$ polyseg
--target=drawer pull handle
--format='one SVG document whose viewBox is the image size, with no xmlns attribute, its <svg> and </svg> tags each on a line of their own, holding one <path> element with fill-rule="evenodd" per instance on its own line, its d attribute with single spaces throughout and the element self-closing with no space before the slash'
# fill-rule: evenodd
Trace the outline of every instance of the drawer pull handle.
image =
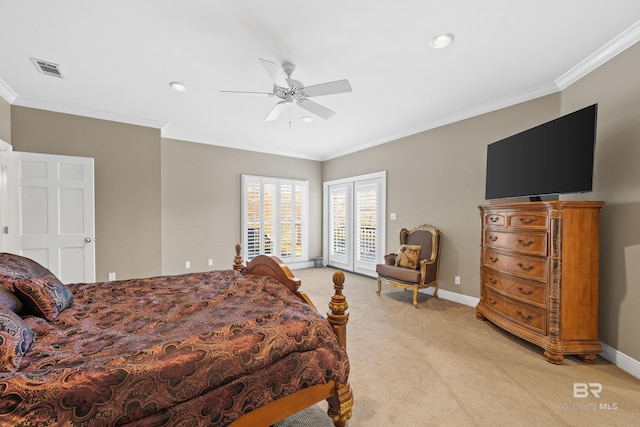
<svg viewBox="0 0 640 427">
<path fill-rule="evenodd" d="M 488 238 L 493 242 L 497 241 L 498 240 L 498 236 L 495 236 L 493 235 Z"/>
<path fill-rule="evenodd" d="M 526 221 L 524 217 L 520 217 L 520 222 L 523 224 L 530 224 L 536 221 L 536 217 L 529 217 Z"/>
<path fill-rule="evenodd" d="M 492 216 L 489 218 L 490 222 L 493 222 L 494 223 L 499 221 L 500 219 L 500 217 L 496 216 Z"/>
<path fill-rule="evenodd" d="M 531 289 L 525 291 L 523 288 L 519 286 L 519 287 L 516 288 L 524 295 L 530 295 L 534 294 L 535 291 Z"/>
<path fill-rule="evenodd" d="M 493 299 L 490 299 L 490 303 L 493 305 L 497 304 L 497 300 Z"/>
<path fill-rule="evenodd" d="M 521 311 L 517 309 L 516 314 L 519 316 L 524 320 L 526 321 L 528 320 L 532 320 L 533 318 L 532 314 L 525 317 Z"/>
<path fill-rule="evenodd" d="M 492 277 L 493 278 L 489 278 L 489 282 L 494 285 L 498 283 L 498 280 Z"/>
<path fill-rule="evenodd" d="M 531 244 L 536 243 L 532 240 L 525 241 L 521 239 L 519 239 L 518 242 L 521 246 L 526 247 L 530 246 Z"/>
<path fill-rule="evenodd" d="M 526 266 L 522 263 L 518 263 L 517 266 L 524 271 L 529 271 L 535 268 L 533 265 Z"/>
<path fill-rule="evenodd" d="M 489 258 L 491 262 L 495 263 L 498 262 L 499 258 L 498 260 L 498 257 L 490 256 Z"/>
</svg>

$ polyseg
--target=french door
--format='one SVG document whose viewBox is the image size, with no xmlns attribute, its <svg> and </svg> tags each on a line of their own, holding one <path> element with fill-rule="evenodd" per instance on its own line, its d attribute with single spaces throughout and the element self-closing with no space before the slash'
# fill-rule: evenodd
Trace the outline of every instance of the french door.
<svg viewBox="0 0 640 427">
<path fill-rule="evenodd" d="M 329 266 L 374 277 L 376 264 L 381 263 L 384 255 L 385 217 L 386 172 L 382 172 L 325 183 L 325 225 L 324 229 L 328 231 L 325 236 L 324 252 Z"/>
</svg>

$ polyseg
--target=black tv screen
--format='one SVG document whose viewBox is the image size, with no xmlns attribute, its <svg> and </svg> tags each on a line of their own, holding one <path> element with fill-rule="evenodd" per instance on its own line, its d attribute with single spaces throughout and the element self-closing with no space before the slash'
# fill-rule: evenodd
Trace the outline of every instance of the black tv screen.
<svg viewBox="0 0 640 427">
<path fill-rule="evenodd" d="M 592 190 L 593 169 L 598 103 L 488 145 L 485 195 L 486 199 L 494 199 L 520 197 L 528 197 L 532 200 L 539 200 L 539 196 L 572 193 L 588 192 Z"/>
</svg>

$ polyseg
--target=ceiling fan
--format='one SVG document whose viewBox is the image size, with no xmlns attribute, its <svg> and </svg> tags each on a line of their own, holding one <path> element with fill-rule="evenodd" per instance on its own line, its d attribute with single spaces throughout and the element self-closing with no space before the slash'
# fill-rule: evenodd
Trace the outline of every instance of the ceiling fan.
<svg viewBox="0 0 640 427">
<path fill-rule="evenodd" d="M 335 113 L 335 112 L 307 98 L 347 92 L 353 91 L 349 82 L 345 79 L 308 86 L 304 86 L 300 81 L 290 78 L 296 67 L 292 64 L 287 62 L 283 63 L 282 67 L 275 63 L 264 59 L 258 58 L 261 63 L 273 82 L 273 87 L 272 92 L 260 92 L 221 90 L 221 92 L 226 93 L 261 94 L 282 99 L 273 108 L 264 120 L 271 121 L 277 119 L 285 108 L 296 105 L 324 119 L 330 119 Z"/>
</svg>

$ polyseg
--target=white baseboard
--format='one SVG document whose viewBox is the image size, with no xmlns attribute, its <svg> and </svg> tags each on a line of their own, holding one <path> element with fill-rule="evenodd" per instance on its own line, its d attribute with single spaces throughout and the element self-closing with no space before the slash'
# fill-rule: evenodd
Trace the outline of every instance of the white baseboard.
<svg viewBox="0 0 640 427">
<path fill-rule="evenodd" d="M 629 356 L 602 342 L 601 343 L 603 350 L 600 354 L 600 356 L 626 372 L 640 379 L 640 361 L 636 360 Z M 438 293 L 439 297 L 462 304 L 474 307 L 478 304 L 479 298 L 472 297 L 449 291 L 443 290 L 439 290 Z M 433 289 L 429 288 L 426 293 L 433 296 Z"/>
<path fill-rule="evenodd" d="M 635 377 L 640 379 L 640 361 L 633 359 L 633 358 L 602 342 L 601 343 L 603 350 L 599 355 L 621 369 Z"/>
<path fill-rule="evenodd" d="M 314 262 L 312 261 L 305 261 L 307 262 L 288 263 L 287 266 L 290 270 L 302 269 L 306 268 L 310 268 L 314 267 Z"/>
<path fill-rule="evenodd" d="M 469 296 L 458 293 L 440 289 L 438 291 L 438 296 L 441 298 L 458 303 L 469 306 L 474 307 L 479 303 L 479 298 Z M 433 288 L 428 288 L 426 293 L 433 296 Z"/>
</svg>

